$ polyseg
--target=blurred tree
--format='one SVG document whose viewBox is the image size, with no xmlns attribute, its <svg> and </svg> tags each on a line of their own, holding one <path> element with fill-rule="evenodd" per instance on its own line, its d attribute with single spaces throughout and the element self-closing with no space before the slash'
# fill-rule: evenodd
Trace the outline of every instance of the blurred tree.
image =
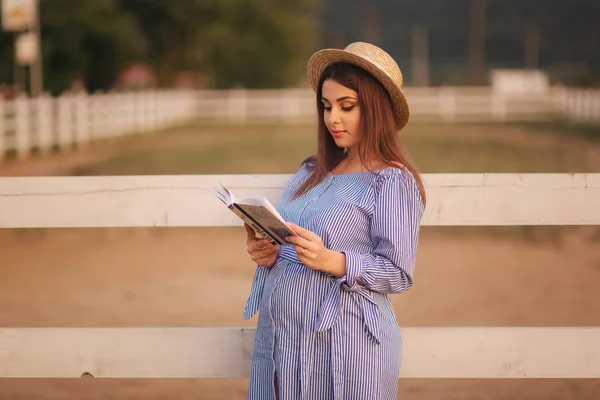
<svg viewBox="0 0 600 400">
<path fill-rule="evenodd" d="M 196 37 L 196 47 L 203 64 L 212 76 L 214 85 L 218 88 L 242 87 L 255 88 L 273 88 L 296 84 L 305 77 L 306 60 L 310 52 L 315 50 L 317 34 L 312 1 L 250 0 L 219 0 L 217 4 L 219 19 Z"/>
<path fill-rule="evenodd" d="M 75 81 L 81 82 L 88 91 L 107 90 L 112 87 L 119 72 L 129 63 L 140 57 L 144 48 L 144 40 L 138 31 L 133 19 L 121 11 L 115 0 L 89 0 L 78 2 L 70 0 L 42 0 L 40 8 L 45 89 L 55 94 L 70 88 Z"/>
<path fill-rule="evenodd" d="M 298 64 L 314 46 L 315 29 L 313 8 L 316 0 L 291 1 L 287 0 L 172 0 L 168 2 L 160 0 L 120 0 L 123 7 L 135 17 L 149 44 L 148 60 L 155 69 L 159 86 L 172 86 L 179 71 L 187 69 L 198 70 L 210 76 L 215 87 L 226 88 L 237 86 L 250 87 L 279 87 L 294 83 L 300 78 Z"/>
<path fill-rule="evenodd" d="M 193 63 L 187 55 L 193 38 L 209 24 L 213 23 L 216 19 L 215 0 L 172 0 L 168 1 L 160 0 L 118 0 L 124 10 L 134 17 L 148 44 L 146 56 L 147 63 L 153 68 L 156 75 L 158 85 L 162 87 L 168 87 L 174 84 L 177 74 L 180 70 L 190 67 Z"/>
</svg>

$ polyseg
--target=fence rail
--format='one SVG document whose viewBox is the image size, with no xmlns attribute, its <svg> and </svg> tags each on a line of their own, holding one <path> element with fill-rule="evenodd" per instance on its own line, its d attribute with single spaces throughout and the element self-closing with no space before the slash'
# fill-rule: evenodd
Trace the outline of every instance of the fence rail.
<svg viewBox="0 0 600 400">
<path fill-rule="evenodd" d="M 85 227 L 137 227 L 226 226 L 241 225 L 240 221 L 209 192 L 208 188 L 220 182 L 231 188 L 238 196 L 255 195 L 265 196 L 276 206 L 290 175 L 208 175 L 196 176 L 184 175 L 179 176 L 49 177 L 10 177 L 0 178 L 0 228 Z M 422 219 L 422 225 L 452 226 L 485 225 L 600 225 L 600 174 L 560 174 L 425 174 L 428 196 L 427 207 Z"/>
<path fill-rule="evenodd" d="M 93 141 L 149 132 L 198 119 L 230 124 L 243 124 L 273 122 L 288 124 L 314 122 L 316 113 L 314 93 L 309 89 L 286 89 L 282 90 L 246 90 L 150 91 L 126 93 L 92 94 L 68 94 L 55 98 L 46 95 L 32 99 L 22 96 L 13 100 L 0 100 L 0 163 L 7 153 L 12 153 L 22 160 L 28 158 L 33 152 L 46 153 L 55 148 L 64 152 L 87 145 Z M 412 121 L 433 121 L 454 122 L 477 121 L 527 121 L 563 117 L 576 121 L 600 123 L 600 91 L 565 88 L 554 88 L 546 93 L 536 94 L 503 94 L 486 87 L 461 88 L 444 87 L 440 88 L 407 88 L 406 93 L 410 100 Z"/>
<path fill-rule="evenodd" d="M 87 373 L 97 378 L 249 378 L 255 328 L 186 328 L 0 328 L 0 378 L 78 378 Z M 600 328 L 574 327 L 408 327 L 403 329 L 403 355 L 399 378 L 600 378 Z"/>
<path fill-rule="evenodd" d="M 239 328 L 165 328 L 0 328 L 0 378 L 5 377 L 79 377 L 86 373 L 99 377 L 181 378 L 248 377 L 255 329 Z M 0 178 L 0 228 L 167 226 L 237 226 L 241 223 L 206 190 L 219 180 L 241 194 L 262 194 L 277 203 L 289 175 L 210 175 L 206 176 L 59 177 Z M 600 378 L 600 327 L 410 327 L 404 329 L 404 350 L 401 377 L 420 378 Z M 425 174 L 424 179 L 429 195 L 423 223 L 427 225 L 600 225 L 600 174 Z"/>
</svg>

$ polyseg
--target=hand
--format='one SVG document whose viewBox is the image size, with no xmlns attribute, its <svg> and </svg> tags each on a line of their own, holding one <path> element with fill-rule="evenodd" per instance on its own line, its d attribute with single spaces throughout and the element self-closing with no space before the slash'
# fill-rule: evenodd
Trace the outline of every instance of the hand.
<svg viewBox="0 0 600 400">
<path fill-rule="evenodd" d="M 257 239 L 255 236 L 255 231 L 248 225 L 244 223 L 244 227 L 247 233 L 247 238 L 246 242 L 247 246 L 247 251 L 253 261 L 259 265 L 270 269 L 275 263 L 277 259 L 279 251 L 279 246 L 271 243 L 269 239 Z"/>
<path fill-rule="evenodd" d="M 289 242 L 293 244 L 299 259 L 302 263 L 311 269 L 329 273 L 335 276 L 340 277 L 344 276 L 346 272 L 345 263 L 345 254 L 330 250 L 325 247 L 320 237 L 316 234 L 288 221 L 287 225 L 295 232 L 299 235 L 286 238 Z"/>
</svg>

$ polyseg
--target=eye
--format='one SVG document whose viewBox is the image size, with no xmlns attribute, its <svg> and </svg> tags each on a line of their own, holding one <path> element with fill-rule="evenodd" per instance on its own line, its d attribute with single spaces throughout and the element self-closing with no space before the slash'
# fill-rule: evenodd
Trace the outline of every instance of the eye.
<svg viewBox="0 0 600 400">
<path fill-rule="evenodd" d="M 342 107 L 342 110 L 346 112 L 347 112 L 351 111 L 354 107 L 354 105 L 350 106 L 344 107 Z"/>
<path fill-rule="evenodd" d="M 323 108 L 324 106 L 324 110 L 328 112 L 331 111 L 332 107 L 330 106 L 325 106 L 324 104 Z"/>
</svg>

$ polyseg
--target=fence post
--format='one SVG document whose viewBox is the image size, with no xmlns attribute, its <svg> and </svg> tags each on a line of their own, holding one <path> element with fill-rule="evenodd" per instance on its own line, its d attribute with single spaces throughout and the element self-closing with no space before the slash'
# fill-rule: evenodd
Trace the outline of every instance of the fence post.
<svg viewBox="0 0 600 400">
<path fill-rule="evenodd" d="M 5 156 L 6 148 L 6 122 L 5 124 L 6 116 L 6 111 L 5 102 L 4 98 L 2 94 L 0 94 L 0 162 L 2 162 Z"/>
<path fill-rule="evenodd" d="M 31 111 L 30 113 L 31 105 L 29 99 L 26 94 L 19 94 L 15 100 L 15 146 L 18 159 L 23 160 L 29 156 L 31 149 Z"/>
<path fill-rule="evenodd" d="M 139 109 L 140 113 L 140 129 L 141 133 L 147 133 L 149 129 L 149 123 L 148 119 L 149 115 L 149 100 L 147 91 L 144 90 L 140 92 L 139 99 L 140 105 Z"/>
<path fill-rule="evenodd" d="M 115 95 L 115 99 L 117 106 L 115 112 L 115 117 L 116 131 L 119 136 L 124 136 L 128 134 L 127 117 L 127 108 L 128 102 L 126 93 L 119 93 Z"/>
<path fill-rule="evenodd" d="M 584 91 L 583 102 L 584 100 L 585 116 L 585 120 L 586 122 L 590 122 L 594 120 L 594 100 L 593 93 L 592 89 L 587 89 Z"/>
<path fill-rule="evenodd" d="M 228 123 L 238 123 L 242 124 L 246 122 L 247 112 L 247 94 L 245 90 L 241 89 L 231 89 L 228 93 L 228 100 L 227 104 L 228 114 Z"/>
<path fill-rule="evenodd" d="M 71 96 L 66 93 L 57 98 L 57 137 L 58 147 L 61 152 L 69 151 L 73 141 L 73 128 L 72 105 Z"/>
<path fill-rule="evenodd" d="M 148 129 L 149 132 L 153 132 L 157 130 L 157 118 L 156 95 L 156 90 L 149 90 L 146 92 L 147 98 L 147 107 Z"/>
<path fill-rule="evenodd" d="M 47 93 L 42 93 L 37 99 L 37 146 L 41 154 L 46 154 L 50 152 L 53 144 L 53 129 L 54 125 L 53 120 L 53 112 L 52 108 L 53 104 L 53 98 Z"/>
<path fill-rule="evenodd" d="M 593 95 L 593 100 L 592 98 L 593 103 L 592 110 L 593 114 L 593 118 L 595 122 L 600 122 L 600 90 L 594 90 Z"/>
<path fill-rule="evenodd" d="M 453 88 L 447 87 L 440 89 L 438 93 L 439 110 L 442 120 L 450 122 L 454 122 L 456 118 L 456 96 Z"/>
<path fill-rule="evenodd" d="M 90 140 L 89 106 L 89 102 L 88 97 L 85 92 L 81 92 L 76 95 L 75 99 L 76 105 L 75 111 L 76 121 L 76 127 L 75 140 L 78 148 L 86 148 Z"/>
<path fill-rule="evenodd" d="M 286 89 L 281 91 L 282 96 L 281 103 L 281 117 L 282 121 L 287 122 L 294 123 L 298 123 L 300 118 L 299 112 L 300 110 L 300 101 L 299 96 L 297 91 L 292 89 Z"/>
</svg>

